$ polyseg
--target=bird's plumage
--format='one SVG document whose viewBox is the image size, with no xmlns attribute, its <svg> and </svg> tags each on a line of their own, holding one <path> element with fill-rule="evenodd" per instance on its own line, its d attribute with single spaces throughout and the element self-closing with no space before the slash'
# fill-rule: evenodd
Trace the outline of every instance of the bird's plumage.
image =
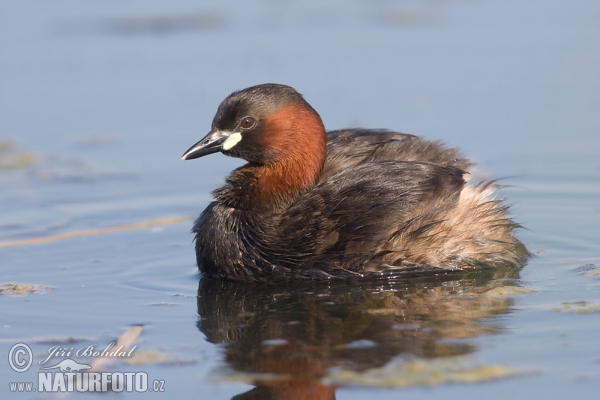
<svg viewBox="0 0 600 400">
<path fill-rule="evenodd" d="M 473 164 L 456 150 L 415 136 L 386 130 L 352 129 L 316 132 L 322 125 L 317 113 L 292 88 L 261 85 L 233 94 L 224 101 L 213 122 L 213 131 L 240 132 L 242 145 L 224 153 L 248 159 L 249 163 L 232 172 L 225 185 L 214 192 L 215 199 L 194 223 L 198 267 L 205 275 L 222 279 L 273 281 L 304 279 L 391 277 L 420 271 L 464 269 L 479 265 L 520 264 L 528 253 L 513 234 L 518 225 L 508 218 L 506 204 L 493 196 L 494 185 L 491 181 L 469 186 L 465 181 L 466 170 Z M 235 126 L 234 122 L 252 115 L 257 125 L 248 131 Z M 277 96 L 281 88 L 283 100 Z"/>
</svg>

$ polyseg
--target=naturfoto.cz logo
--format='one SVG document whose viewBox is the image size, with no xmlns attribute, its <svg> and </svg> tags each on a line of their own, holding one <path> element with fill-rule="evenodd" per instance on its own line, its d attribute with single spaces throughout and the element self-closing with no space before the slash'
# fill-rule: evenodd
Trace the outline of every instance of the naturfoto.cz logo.
<svg viewBox="0 0 600 400">
<path fill-rule="evenodd" d="M 112 343 L 102 350 L 97 350 L 94 345 L 78 349 L 55 346 L 48 349 L 48 356 L 39 361 L 40 367 L 37 376 L 36 387 L 33 382 L 9 382 L 9 388 L 11 392 L 114 392 L 164 392 L 164 380 L 153 380 L 150 385 L 146 372 L 101 372 L 91 371 L 92 365 L 80 363 L 70 358 L 65 358 L 60 361 L 55 359 L 61 357 L 130 357 L 135 347 L 129 351 L 124 351 L 121 347 L 113 348 L 116 344 Z M 9 365 L 15 372 L 22 373 L 30 369 L 33 363 L 33 353 L 28 345 L 23 343 L 17 343 L 11 347 L 8 356 Z M 50 364 L 49 360 L 57 360 Z"/>
</svg>

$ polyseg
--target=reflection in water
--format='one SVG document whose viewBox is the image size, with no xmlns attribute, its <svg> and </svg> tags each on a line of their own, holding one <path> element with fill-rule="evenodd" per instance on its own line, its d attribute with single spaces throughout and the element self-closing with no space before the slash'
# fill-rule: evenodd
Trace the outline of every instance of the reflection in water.
<svg viewBox="0 0 600 400">
<path fill-rule="evenodd" d="M 253 382 L 257 388 L 234 397 L 240 399 L 333 399 L 335 387 L 321 382 L 331 368 L 353 371 L 363 371 L 381 366 L 399 357 L 428 359 L 466 354 L 475 351 L 475 346 L 464 339 L 500 332 L 501 322 L 493 316 L 509 312 L 511 299 L 486 295 L 493 288 L 514 284 L 519 270 L 511 269 L 482 270 L 465 273 L 392 282 L 318 284 L 297 286 L 277 286 L 201 279 L 198 291 L 198 327 L 211 343 L 225 343 L 225 360 L 229 369 L 226 374 L 240 380 Z"/>
</svg>

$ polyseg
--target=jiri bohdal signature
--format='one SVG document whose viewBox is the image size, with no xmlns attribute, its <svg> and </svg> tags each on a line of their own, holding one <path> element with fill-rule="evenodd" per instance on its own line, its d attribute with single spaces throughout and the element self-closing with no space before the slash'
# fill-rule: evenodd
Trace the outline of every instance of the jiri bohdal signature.
<svg viewBox="0 0 600 400">
<path fill-rule="evenodd" d="M 52 346 L 54 347 L 49 348 L 47 357 L 39 361 L 39 364 L 45 364 L 50 360 L 56 358 L 63 358 L 76 356 L 77 357 L 131 357 L 134 350 L 136 349 L 137 345 L 135 345 L 130 349 L 128 351 L 124 350 L 122 345 L 117 348 L 112 349 L 116 345 L 113 341 L 101 350 L 98 349 L 96 344 L 89 345 L 76 350 L 72 347 Z"/>
</svg>

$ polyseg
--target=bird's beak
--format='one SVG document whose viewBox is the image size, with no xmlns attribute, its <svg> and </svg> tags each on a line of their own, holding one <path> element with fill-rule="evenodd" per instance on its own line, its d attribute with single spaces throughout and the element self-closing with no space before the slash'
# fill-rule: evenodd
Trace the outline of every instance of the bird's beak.
<svg viewBox="0 0 600 400">
<path fill-rule="evenodd" d="M 184 153 L 181 160 L 188 160 L 197 158 L 223 150 L 223 143 L 231 136 L 231 132 L 228 132 L 216 130 L 211 130 L 206 136 L 195 144 Z"/>
</svg>

